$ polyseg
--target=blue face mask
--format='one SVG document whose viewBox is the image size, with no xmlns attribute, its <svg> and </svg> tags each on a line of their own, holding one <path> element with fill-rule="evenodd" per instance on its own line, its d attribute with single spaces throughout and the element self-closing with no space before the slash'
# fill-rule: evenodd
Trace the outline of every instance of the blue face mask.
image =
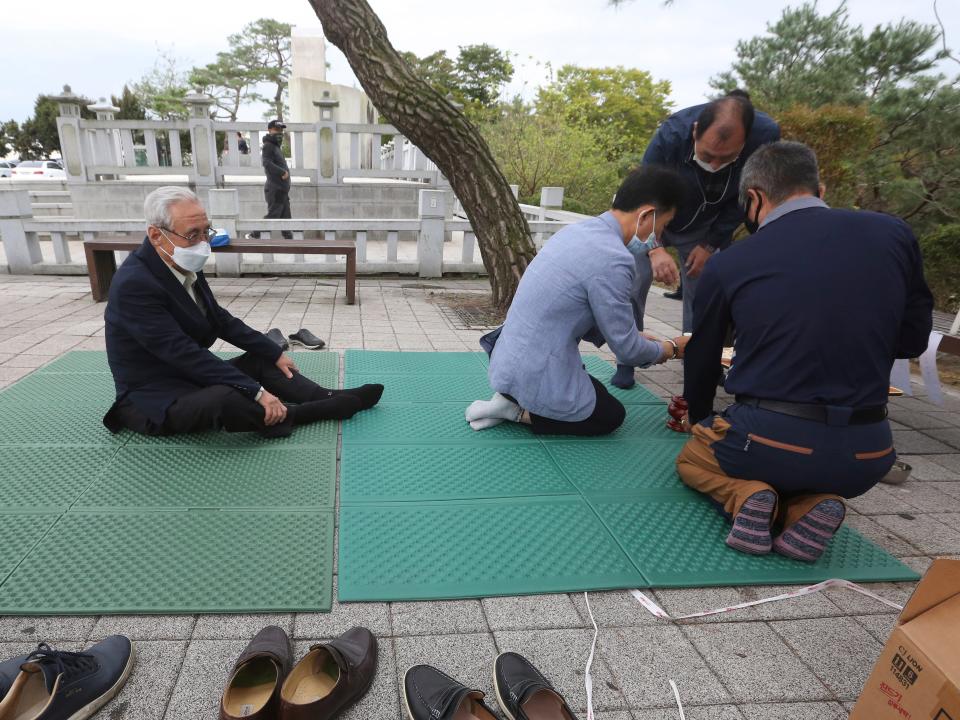
<svg viewBox="0 0 960 720">
<path fill-rule="evenodd" d="M 656 212 L 654 209 L 654 221 L 652 230 L 645 241 L 641 241 L 637 235 L 642 216 L 638 215 L 637 224 L 634 235 L 626 247 L 630 253 L 636 257 L 641 257 L 647 254 L 650 250 L 660 246 L 657 240 L 655 231 L 656 221 Z"/>
</svg>

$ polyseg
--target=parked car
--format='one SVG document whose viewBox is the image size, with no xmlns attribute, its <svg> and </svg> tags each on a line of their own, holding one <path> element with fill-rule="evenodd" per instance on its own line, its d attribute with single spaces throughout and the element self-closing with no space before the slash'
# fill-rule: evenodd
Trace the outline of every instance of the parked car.
<svg viewBox="0 0 960 720">
<path fill-rule="evenodd" d="M 65 178 L 65 172 L 62 166 L 58 161 L 52 160 L 41 160 L 37 161 L 25 161 L 21 162 L 13 169 L 11 177 L 18 179 L 60 179 Z"/>
<path fill-rule="evenodd" d="M 0 177 L 11 177 L 13 169 L 18 165 L 15 161 L 0 160 Z"/>
</svg>

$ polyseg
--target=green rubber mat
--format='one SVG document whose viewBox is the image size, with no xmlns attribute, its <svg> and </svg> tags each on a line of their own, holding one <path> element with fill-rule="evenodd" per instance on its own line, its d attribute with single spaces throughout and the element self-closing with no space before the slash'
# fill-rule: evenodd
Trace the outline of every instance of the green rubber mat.
<svg viewBox="0 0 960 720">
<path fill-rule="evenodd" d="M 332 554 L 334 522 L 332 512 L 270 512 L 191 511 L 185 512 L 107 513 L 67 512 L 0 586 L 0 614 L 26 614 L 185 613 L 329 610 L 331 602 Z"/>
<path fill-rule="evenodd" d="M 47 510 L 65 512 L 105 469 L 117 452 L 117 448 L 101 447 L 63 447 L 32 445 L 19 446 L 0 446 L 0 502 L 4 511 L 24 510 L 28 511 Z"/>
<path fill-rule="evenodd" d="M 340 491 L 339 594 L 342 601 L 416 600 L 639 587 L 684 587 L 765 584 L 810 584 L 833 576 L 857 581 L 916 580 L 918 575 L 852 530 L 844 527 L 827 554 L 813 566 L 776 556 L 752 557 L 730 550 L 723 541 L 730 528 L 707 499 L 681 485 L 674 462 L 687 437 L 667 429 L 666 403 L 641 386 L 615 393 L 627 407 L 627 421 L 613 434 L 599 439 L 533 435 L 528 428 L 507 422 L 481 432 L 472 431 L 463 416 L 469 401 L 490 395 L 483 353 L 349 352 L 344 360 L 346 385 L 377 380 L 387 386 L 380 405 L 344 423 Z M 608 380 L 614 367 L 596 356 L 584 356 L 585 365 L 597 379 Z"/>
<path fill-rule="evenodd" d="M 587 505 L 579 496 L 563 496 L 384 506 L 341 505 L 340 534 L 339 597 L 341 601 L 474 597 L 588 590 L 645 585 L 642 577 Z"/>
<path fill-rule="evenodd" d="M 916 573 L 848 527 L 841 527 L 822 556 L 814 565 L 793 561 L 774 553 L 762 556 L 750 556 L 727 547 L 723 542 L 730 530 L 729 524 L 703 497 L 691 490 L 681 488 L 681 492 L 673 492 L 664 496 L 591 498 L 591 504 L 653 587 L 689 587 L 693 585 L 811 584 L 832 578 L 841 578 L 853 581 L 894 580 L 917 580 Z"/>
<path fill-rule="evenodd" d="M 128 445 L 121 450 L 102 474 L 76 502 L 75 508 L 87 510 L 206 509 L 256 509 L 264 507 L 294 509 L 333 509 L 336 484 L 336 448 L 295 447 L 288 449 L 210 447 L 206 448 L 154 447 Z"/>
<path fill-rule="evenodd" d="M 59 614 L 329 611 L 331 603 L 339 422 L 329 421 L 296 428 L 290 437 L 267 441 L 253 433 L 216 432 L 170 437 L 148 437 L 125 431 L 114 436 L 102 426 L 102 418 L 115 396 L 105 352 L 70 352 L 0 392 L 0 541 L 5 550 L 0 565 L 0 614 Z M 338 387 L 339 355 L 328 352 L 293 353 L 302 371 L 327 387 Z"/>
</svg>

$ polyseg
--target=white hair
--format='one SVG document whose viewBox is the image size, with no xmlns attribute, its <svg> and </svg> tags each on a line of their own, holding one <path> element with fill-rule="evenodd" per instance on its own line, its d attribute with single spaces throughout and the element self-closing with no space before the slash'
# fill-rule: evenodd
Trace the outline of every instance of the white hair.
<svg viewBox="0 0 960 720">
<path fill-rule="evenodd" d="M 170 228 L 172 221 L 170 211 L 171 206 L 180 202 L 192 202 L 199 203 L 198 197 L 187 188 L 175 186 L 163 186 L 149 193 L 146 197 L 144 203 L 144 214 L 147 224 L 159 227 Z"/>
</svg>

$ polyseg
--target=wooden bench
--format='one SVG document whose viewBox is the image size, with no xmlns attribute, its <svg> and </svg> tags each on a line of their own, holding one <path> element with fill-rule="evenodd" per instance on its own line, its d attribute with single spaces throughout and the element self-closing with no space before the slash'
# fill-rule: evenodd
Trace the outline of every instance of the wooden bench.
<svg viewBox="0 0 960 720">
<path fill-rule="evenodd" d="M 212 248 L 215 253 L 241 253 L 346 255 L 346 294 L 347 304 L 355 304 L 356 270 L 356 245 L 354 241 L 300 240 L 237 239 L 231 241 L 229 245 Z M 109 237 L 83 241 L 93 300 L 99 302 L 106 300 L 116 268 L 115 251 L 136 251 L 142 244 L 142 240 L 134 240 L 123 237 Z"/>
</svg>

